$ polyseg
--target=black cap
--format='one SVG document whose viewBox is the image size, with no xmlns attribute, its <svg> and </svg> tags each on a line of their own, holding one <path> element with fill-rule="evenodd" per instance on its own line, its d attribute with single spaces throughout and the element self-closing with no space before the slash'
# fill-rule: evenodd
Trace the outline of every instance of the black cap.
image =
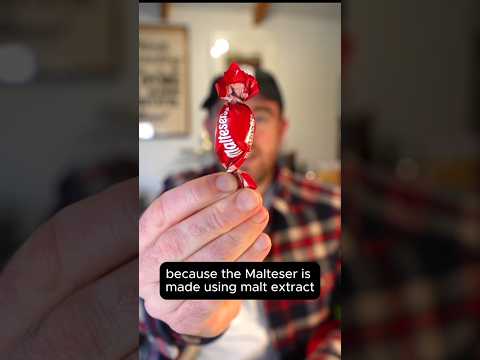
<svg viewBox="0 0 480 360">
<path fill-rule="evenodd" d="M 281 113 L 284 106 L 282 96 L 280 90 L 274 77 L 269 73 L 260 69 L 256 69 L 254 75 L 259 85 L 260 89 L 259 95 L 269 100 L 276 101 L 279 105 Z M 215 84 L 223 75 L 216 77 L 213 81 L 210 88 L 210 94 L 202 104 L 202 108 L 209 110 L 214 106 L 218 99 L 218 95 L 215 88 Z"/>
</svg>

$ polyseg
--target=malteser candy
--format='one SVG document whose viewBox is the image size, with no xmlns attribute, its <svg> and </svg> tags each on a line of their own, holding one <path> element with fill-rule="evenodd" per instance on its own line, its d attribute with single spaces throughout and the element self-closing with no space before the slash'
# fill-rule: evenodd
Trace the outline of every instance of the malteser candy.
<svg viewBox="0 0 480 360">
<path fill-rule="evenodd" d="M 251 109 L 243 102 L 258 94 L 260 89 L 257 82 L 254 77 L 242 71 L 236 63 L 232 63 L 229 69 L 224 73 L 224 77 L 218 81 L 215 85 L 219 97 L 226 102 L 218 114 L 215 138 L 215 151 L 221 163 L 227 171 L 236 174 L 242 187 L 249 187 L 255 189 L 256 185 L 253 179 L 246 173 L 241 171 L 240 168 L 248 156 L 252 148 L 255 130 L 255 120 Z"/>
</svg>

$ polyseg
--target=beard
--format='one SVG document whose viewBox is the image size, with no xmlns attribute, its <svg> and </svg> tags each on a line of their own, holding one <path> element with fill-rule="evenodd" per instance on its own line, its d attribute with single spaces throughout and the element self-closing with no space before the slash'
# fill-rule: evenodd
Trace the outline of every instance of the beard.
<svg viewBox="0 0 480 360">
<path fill-rule="evenodd" d="M 245 171 L 250 174 L 258 185 L 260 185 L 267 181 L 271 178 L 274 171 L 275 165 L 275 161 L 269 161 L 257 150 L 253 151 L 250 156 L 245 162 L 241 169 Z"/>
</svg>

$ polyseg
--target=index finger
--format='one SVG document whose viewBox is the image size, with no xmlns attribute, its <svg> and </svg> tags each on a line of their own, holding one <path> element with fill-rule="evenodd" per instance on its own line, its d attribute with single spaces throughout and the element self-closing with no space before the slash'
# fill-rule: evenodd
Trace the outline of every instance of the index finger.
<svg viewBox="0 0 480 360">
<path fill-rule="evenodd" d="M 139 250 L 140 254 L 164 231 L 187 217 L 197 212 L 234 192 L 238 187 L 238 183 L 234 175 L 227 173 L 217 173 L 195 179 L 164 193 L 151 204 L 140 218 L 139 223 Z"/>
</svg>

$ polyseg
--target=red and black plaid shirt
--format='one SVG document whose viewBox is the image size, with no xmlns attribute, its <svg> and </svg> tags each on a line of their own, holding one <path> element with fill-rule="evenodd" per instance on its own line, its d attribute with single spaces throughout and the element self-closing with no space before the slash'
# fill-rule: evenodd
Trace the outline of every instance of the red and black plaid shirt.
<svg viewBox="0 0 480 360">
<path fill-rule="evenodd" d="M 323 185 L 307 181 L 303 176 L 295 174 L 285 168 L 281 168 L 277 173 L 269 208 L 270 220 L 266 230 L 272 240 L 272 247 L 266 261 L 317 261 L 321 266 L 321 296 L 316 300 L 264 300 L 265 311 L 271 332 L 273 344 L 284 359 L 335 359 L 340 357 L 340 329 L 338 320 L 334 320 L 332 300 L 334 289 L 339 286 L 341 265 L 340 247 L 341 220 L 340 215 L 341 197 L 339 188 L 333 185 Z M 183 350 L 183 345 L 178 336 L 160 321 L 150 318 L 141 305 L 140 310 L 140 330 L 146 337 L 140 352 L 141 359 L 161 359 L 175 358 Z M 188 172 L 169 178 L 165 183 L 165 190 L 179 185 L 194 178 L 218 171 L 215 166 L 199 172 Z"/>
<path fill-rule="evenodd" d="M 342 323 L 344 355 L 351 359 L 480 359 L 480 217 L 480 198 L 471 196 L 466 197 L 452 191 L 434 190 L 431 184 L 402 181 L 372 167 L 354 160 L 343 162 L 343 200 L 342 213 L 343 227 L 342 250 L 343 259 L 342 274 Z"/>
</svg>

